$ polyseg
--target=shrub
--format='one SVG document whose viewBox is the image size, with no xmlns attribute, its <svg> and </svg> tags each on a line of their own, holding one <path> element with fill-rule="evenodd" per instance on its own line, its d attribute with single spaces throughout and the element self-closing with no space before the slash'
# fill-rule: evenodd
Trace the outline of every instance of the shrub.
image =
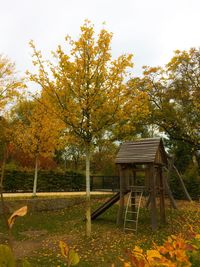
<svg viewBox="0 0 200 267">
<path fill-rule="evenodd" d="M 85 183 L 85 179 L 84 175 L 78 173 L 70 172 L 69 172 L 65 174 L 60 172 L 46 171 L 39 171 L 38 176 L 38 181 L 37 190 L 38 192 L 47 191 L 68 191 L 79 190 L 83 189 Z M 4 185 L 4 191 L 7 192 L 17 192 L 21 191 L 26 192 L 31 192 L 33 187 L 34 172 L 26 171 L 23 172 L 15 170 L 7 170 L 5 174 Z"/>
<path fill-rule="evenodd" d="M 180 235 L 175 236 L 175 235 L 169 236 L 162 246 L 158 246 L 154 243 L 154 248 L 146 251 L 137 246 L 132 250 L 128 251 L 128 261 L 124 261 L 124 267 L 157 267 L 161 266 L 170 267 L 188 267 L 193 266 L 195 267 L 200 266 L 200 235 L 192 233 L 191 238 L 186 240 Z"/>
</svg>

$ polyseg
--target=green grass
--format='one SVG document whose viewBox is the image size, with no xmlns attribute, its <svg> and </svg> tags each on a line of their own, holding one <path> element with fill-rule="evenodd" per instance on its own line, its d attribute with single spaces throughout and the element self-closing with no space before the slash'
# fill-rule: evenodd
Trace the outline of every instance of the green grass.
<svg viewBox="0 0 200 267">
<path fill-rule="evenodd" d="M 138 234 L 130 233 L 124 233 L 122 228 L 116 227 L 116 218 L 118 206 L 114 205 L 103 214 L 96 220 L 92 223 L 92 238 L 86 238 L 85 233 L 85 224 L 84 220 L 85 205 L 83 204 L 58 211 L 40 212 L 29 213 L 25 216 L 17 219 L 13 228 L 13 233 L 15 240 L 19 241 L 24 247 L 25 251 L 31 243 L 38 245 L 33 250 L 28 253 L 27 258 L 31 263 L 33 267 L 55 267 L 60 265 L 65 261 L 60 254 L 58 243 L 62 239 L 78 252 L 81 260 L 78 266 L 83 267 L 91 266 L 100 267 L 105 267 L 110 266 L 113 262 L 116 266 L 122 266 L 121 262 L 119 258 L 126 258 L 126 249 L 133 248 L 136 244 L 146 249 L 151 247 L 152 242 L 162 243 L 165 238 L 169 235 L 179 233 L 184 233 L 188 227 L 188 224 L 196 226 L 200 219 L 200 213 L 193 209 L 167 210 L 167 224 L 159 227 L 156 232 L 152 232 L 150 225 L 150 216 L 148 211 L 144 209 L 141 210 L 138 230 Z M 101 195 L 98 199 L 96 196 L 92 198 L 92 208 L 94 209 L 106 200 Z M 6 232 L 1 219 L 0 224 L 0 232 Z M 5 238 L 1 240 L 4 242 Z"/>
</svg>

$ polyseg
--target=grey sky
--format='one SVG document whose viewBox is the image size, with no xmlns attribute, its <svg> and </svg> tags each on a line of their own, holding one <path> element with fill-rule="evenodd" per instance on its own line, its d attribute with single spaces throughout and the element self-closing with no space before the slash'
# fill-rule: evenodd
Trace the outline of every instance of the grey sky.
<svg viewBox="0 0 200 267">
<path fill-rule="evenodd" d="M 86 18 L 93 22 L 97 33 L 102 27 L 102 23 L 106 22 L 105 28 L 114 34 L 112 45 L 113 56 L 117 56 L 125 52 L 134 54 L 135 74 L 141 73 L 141 66 L 146 65 L 152 66 L 165 64 L 173 55 L 173 51 L 177 49 L 188 49 L 191 47 L 198 47 L 200 43 L 200 0 L 194 0 L 120 0 L 30 0 L 0 0 L 0 53 L 6 54 L 12 60 L 16 62 L 17 69 L 22 73 L 27 69 L 32 69 L 31 52 L 28 43 L 32 38 L 35 42 L 37 47 L 48 57 L 51 51 L 56 49 L 57 45 L 64 43 L 64 37 L 68 34 L 75 38 L 79 36 L 81 26 Z"/>
</svg>

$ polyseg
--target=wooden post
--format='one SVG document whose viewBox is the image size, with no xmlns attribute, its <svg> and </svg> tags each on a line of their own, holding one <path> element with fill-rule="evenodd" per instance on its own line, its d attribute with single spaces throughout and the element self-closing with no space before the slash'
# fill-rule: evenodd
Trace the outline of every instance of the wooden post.
<svg viewBox="0 0 200 267">
<path fill-rule="evenodd" d="M 124 181 L 125 179 L 124 170 L 123 170 L 121 165 L 119 166 L 120 182 L 120 195 L 119 206 L 117 218 L 117 225 L 121 225 L 123 223 L 123 219 L 124 205 Z"/>
<path fill-rule="evenodd" d="M 163 225 L 166 221 L 165 208 L 165 202 L 164 187 L 163 178 L 162 171 L 162 167 L 159 167 L 157 171 L 159 172 L 159 189 L 160 193 L 159 191 L 160 195 L 160 218 L 162 224 L 163 222 Z"/>
<path fill-rule="evenodd" d="M 150 199 L 151 215 L 151 221 L 152 229 L 154 232 L 157 228 L 157 219 L 156 202 L 156 177 L 154 167 L 153 163 L 150 167 L 149 171 L 149 175 L 150 191 Z"/>
<path fill-rule="evenodd" d="M 148 198 L 145 205 L 146 208 L 149 208 L 151 197 L 150 193 L 148 196 Z"/>
</svg>

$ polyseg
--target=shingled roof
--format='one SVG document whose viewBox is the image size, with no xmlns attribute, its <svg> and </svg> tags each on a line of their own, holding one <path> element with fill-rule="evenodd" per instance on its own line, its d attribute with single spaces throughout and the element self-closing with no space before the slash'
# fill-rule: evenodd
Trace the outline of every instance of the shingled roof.
<svg viewBox="0 0 200 267">
<path fill-rule="evenodd" d="M 115 163 L 119 164 L 126 163 L 131 163 L 140 164 L 151 163 L 162 164 L 167 165 L 167 155 L 164 148 L 163 142 L 161 138 L 149 138 L 147 139 L 142 139 L 135 141 L 124 142 L 120 147 L 119 151 L 116 157 Z"/>
</svg>

